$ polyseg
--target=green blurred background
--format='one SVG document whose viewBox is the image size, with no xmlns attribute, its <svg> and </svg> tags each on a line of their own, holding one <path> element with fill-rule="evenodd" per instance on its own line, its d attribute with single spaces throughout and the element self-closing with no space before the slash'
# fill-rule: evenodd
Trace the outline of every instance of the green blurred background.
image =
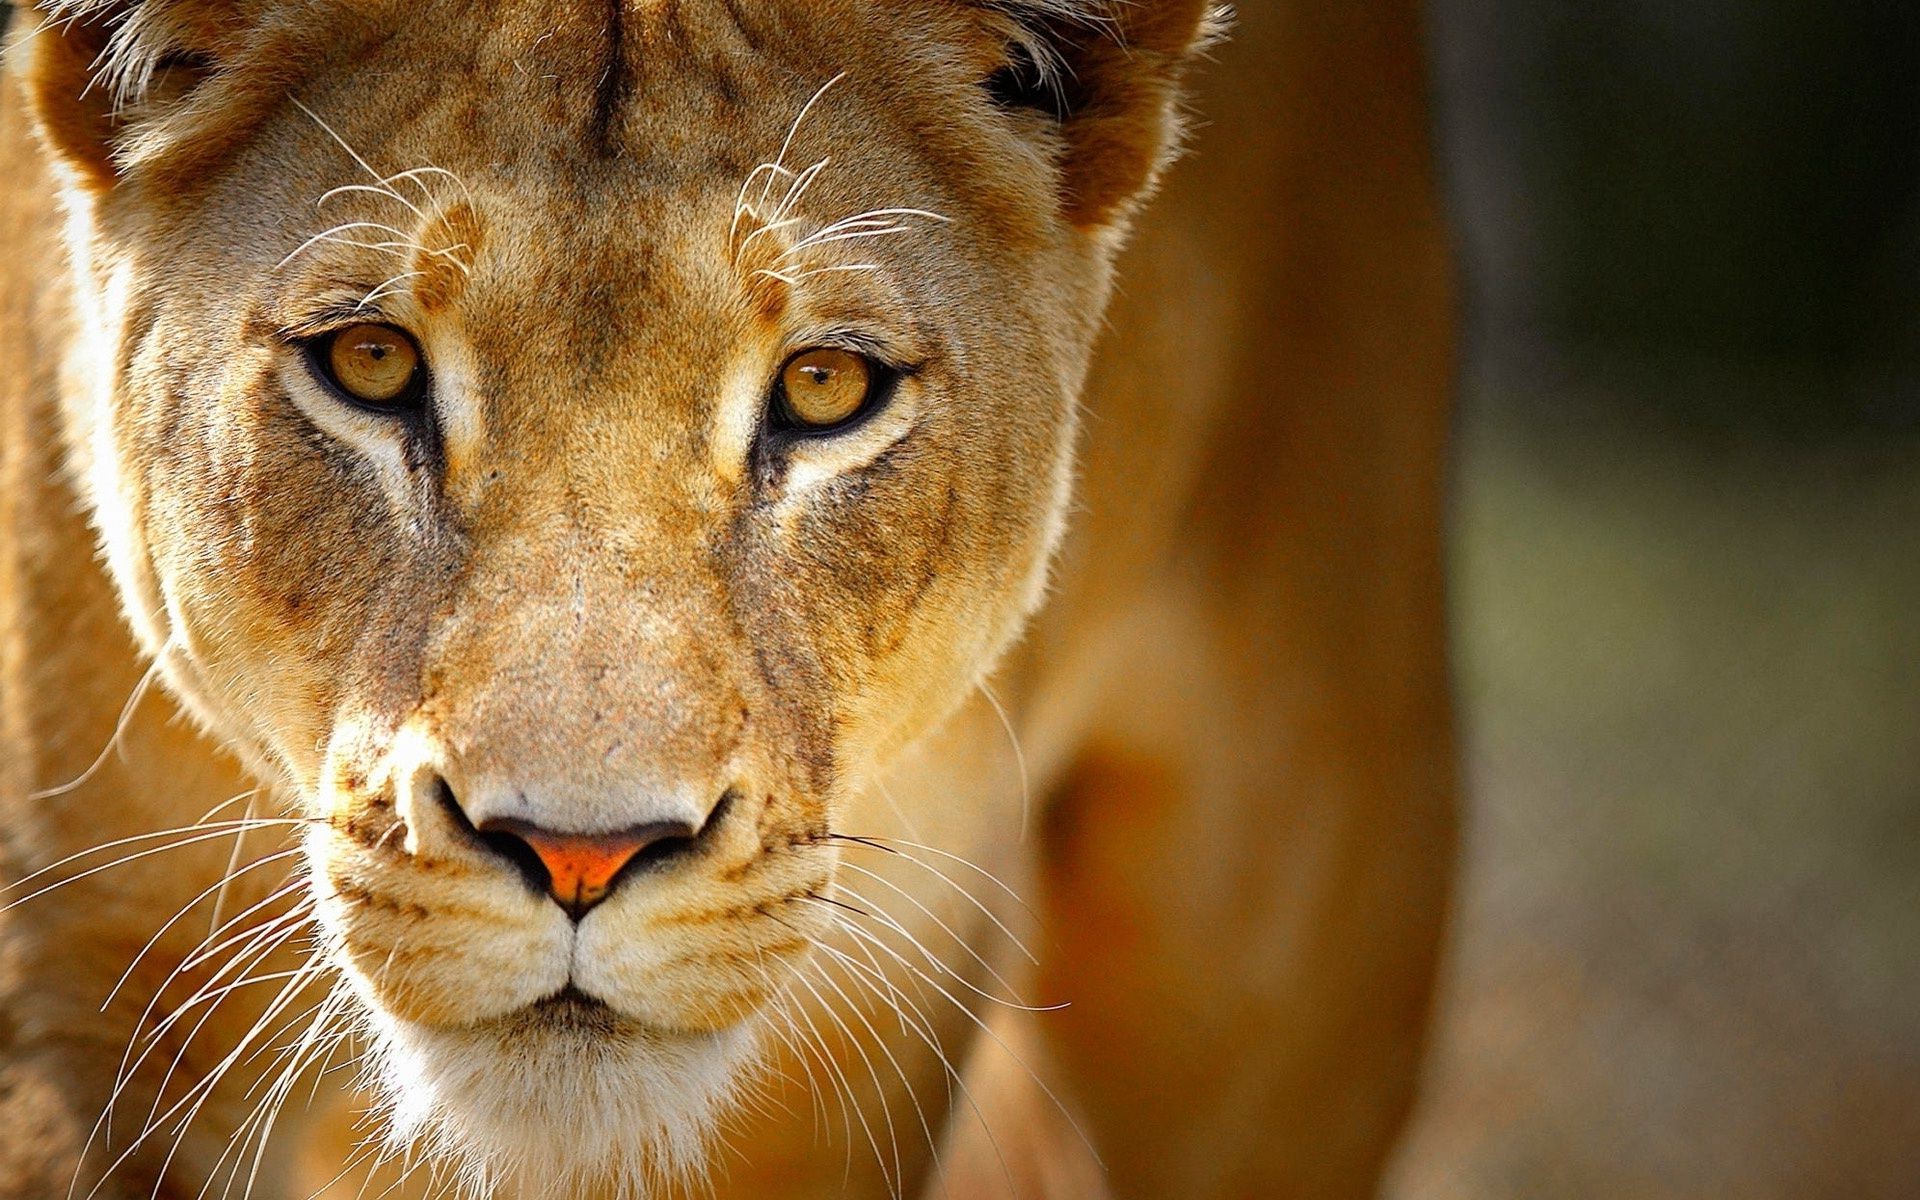
<svg viewBox="0 0 1920 1200">
<path fill-rule="evenodd" d="M 1829 0 L 1429 0 L 1438 138 L 1461 255 L 1468 318 L 1454 510 L 1453 606 L 1470 809 L 1462 896 L 1427 1093 L 1388 1194 L 1398 1200 L 1480 1197 L 1920 1197 L 1920 5 Z"/>
</svg>

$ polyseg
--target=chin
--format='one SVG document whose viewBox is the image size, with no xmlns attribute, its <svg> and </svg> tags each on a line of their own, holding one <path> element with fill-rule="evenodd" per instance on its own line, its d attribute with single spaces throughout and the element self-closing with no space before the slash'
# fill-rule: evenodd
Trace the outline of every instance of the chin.
<svg viewBox="0 0 1920 1200">
<path fill-rule="evenodd" d="M 383 1098 L 394 1157 L 437 1174 L 449 1170 L 461 1196 L 522 1200 L 570 1200 L 586 1195 L 642 1200 L 670 1181 L 692 1179 L 706 1163 L 710 1140 L 749 1074 L 757 1038 L 745 1024 L 713 1032 L 678 1032 L 646 1026 L 578 993 L 568 992 L 476 1026 L 450 1029 L 401 1020 L 375 1011 L 371 1020 L 370 1082 Z"/>
</svg>

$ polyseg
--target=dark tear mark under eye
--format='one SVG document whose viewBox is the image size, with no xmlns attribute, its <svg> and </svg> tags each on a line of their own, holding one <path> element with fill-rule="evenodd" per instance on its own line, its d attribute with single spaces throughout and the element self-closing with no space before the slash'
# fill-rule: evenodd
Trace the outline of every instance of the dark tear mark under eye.
<svg viewBox="0 0 1920 1200">
<path fill-rule="evenodd" d="M 425 403 L 414 408 L 374 414 L 402 428 L 402 462 L 409 474 L 431 471 L 437 489 L 446 467 L 443 439 L 431 393 Z M 342 474 L 359 475 L 372 470 L 364 455 L 342 444 L 338 438 L 319 426 L 300 404 L 284 390 L 276 389 L 275 395 L 280 408 L 298 422 L 303 440 L 316 449 Z"/>
<path fill-rule="evenodd" d="M 877 357 L 871 357 L 874 367 L 882 373 L 872 397 L 861 411 L 841 424 L 822 429 L 810 429 L 782 424 L 777 412 L 779 402 L 775 388 L 770 388 L 763 405 L 761 421 L 749 455 L 751 474 L 763 493 L 776 492 L 786 481 L 792 452 L 800 443 L 825 440 L 849 435 L 859 430 L 891 406 L 898 390 L 906 381 L 919 375 L 924 368 L 923 364 L 905 366 L 895 365 Z M 910 428 L 901 440 L 913 434 Z"/>
</svg>

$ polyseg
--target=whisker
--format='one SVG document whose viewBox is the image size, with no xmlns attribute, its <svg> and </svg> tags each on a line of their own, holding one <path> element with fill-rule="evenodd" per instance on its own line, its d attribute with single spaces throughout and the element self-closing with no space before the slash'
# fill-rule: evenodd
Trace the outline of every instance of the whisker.
<svg viewBox="0 0 1920 1200">
<path fill-rule="evenodd" d="M 1014 1063 L 1022 1069 L 1067 1121 L 1097 1163 L 1104 1169 L 1105 1164 L 1091 1140 L 1058 1096 L 1020 1055 L 1015 1051 L 976 1014 L 943 986 L 874 935 L 853 925 L 843 923 L 842 927 L 858 938 L 872 940 L 876 947 L 900 963 L 903 968 L 918 976 L 942 995 L 971 1023 L 1004 1051 Z"/>
<path fill-rule="evenodd" d="M 1007 1178 L 1011 1194 L 1017 1194 L 1010 1167 L 983 1109 L 968 1086 L 962 1073 L 952 1062 L 939 1040 L 931 1019 L 876 964 L 870 968 L 864 967 L 834 947 L 815 940 L 815 946 L 840 961 L 845 969 L 869 976 L 868 987 L 884 987 L 895 997 L 913 1007 L 925 1029 L 918 1023 L 910 1025 L 911 1030 L 939 1060 L 945 1074 L 950 1103 L 955 1087 L 976 1117 Z M 940 1169 L 942 1191 L 947 1191 L 944 1168 L 935 1149 L 936 1167 Z"/>
<path fill-rule="evenodd" d="M 849 861 L 841 863 L 846 869 L 857 872 L 891 889 L 931 920 L 1012 995 L 1018 997 L 1018 990 L 1011 985 L 986 958 L 973 948 L 969 940 L 958 933 L 912 893 L 880 875 Z M 1028 952 L 1020 941 L 1008 933 L 1015 947 L 1024 953 L 1029 961 L 1037 965 L 1038 960 Z M 1014 1006 L 1030 1011 L 1045 1011 L 1022 1003 Z M 898 926 L 882 912 L 874 917 Z M 863 897 L 849 889 L 844 889 L 858 901 Z M 906 936 L 912 937 L 901 929 Z"/>
<path fill-rule="evenodd" d="M 389 278 L 371 290 L 357 302 L 355 308 L 362 309 L 370 307 L 378 300 L 396 293 L 404 287 L 405 281 L 426 275 L 425 271 L 415 269 L 402 272 Z"/>
<path fill-rule="evenodd" d="M 861 1056 L 874 1080 L 876 1093 L 880 1099 L 887 1120 L 890 1135 L 892 1126 L 890 1109 L 870 1058 L 819 991 L 801 972 L 793 977 L 813 995 L 821 1010 L 836 1026 L 847 1044 L 852 1046 Z M 898 1198 L 899 1192 L 892 1177 L 887 1173 L 886 1159 L 864 1111 L 856 1100 L 852 1106 L 873 1151 L 876 1163 L 888 1187 L 889 1195 Z M 898 1147 L 896 1139 L 893 1143 L 894 1161 L 898 1166 Z M 849 1096 L 854 1095 L 849 1081 Z M 813 1021 L 807 1016 L 810 1026 Z"/>
<path fill-rule="evenodd" d="M 1002 703 L 987 682 L 982 678 L 978 687 L 993 709 L 1007 735 L 1015 761 L 1021 792 L 1021 832 L 1023 841 L 1030 830 L 1031 794 L 1027 761 L 1012 723 Z"/>
<path fill-rule="evenodd" d="M 853 1010 L 895 1070 L 908 1097 L 912 1103 L 942 1186 L 941 1190 L 946 1193 L 945 1172 L 939 1144 L 928 1122 L 924 1107 L 907 1072 L 892 1051 L 887 1042 L 864 1016 L 859 1005 L 822 969 L 821 975 Z M 910 1021 L 896 996 L 901 995 L 895 988 L 892 995 L 883 992 L 857 970 L 860 965 L 838 950 L 815 939 L 809 939 L 815 947 L 826 952 L 857 991 L 863 989 L 885 1005 L 898 1018 L 903 1033 L 911 1031 L 925 1041 L 941 1061 L 944 1070 L 951 1071 L 951 1065 L 936 1040 L 922 1032 L 918 1023 Z M 924 1012 L 912 1005 L 921 1022 L 926 1020 Z"/>
<path fill-rule="evenodd" d="M 796 286 L 805 279 L 824 274 L 860 272 L 878 270 L 877 264 L 865 263 L 864 264 L 836 265 L 813 268 L 796 272 L 784 272 L 766 268 L 757 269 L 752 273 L 752 277 L 764 277 L 776 280 L 790 286 Z"/>
<path fill-rule="evenodd" d="M 803 1039 L 788 1007 L 792 1000 L 782 986 L 776 984 L 760 949 L 756 946 L 754 966 L 769 997 L 768 1013 L 779 1016 L 784 1023 L 785 1029 L 774 1026 L 771 1031 L 781 1039 L 805 1073 L 810 1098 L 813 1102 L 816 1139 L 826 1123 L 825 1101 L 819 1094 L 818 1081 L 812 1070 L 808 1057 L 802 1048 Z"/>
<path fill-rule="evenodd" d="M 242 830 L 234 833 L 234 844 L 223 874 L 209 919 L 209 933 L 219 925 L 227 896 L 228 886 L 234 878 L 246 840 L 246 831 Z M 240 819 L 251 820 L 257 817 L 258 788 L 248 797 Z"/>
<path fill-rule="evenodd" d="M 822 967 L 818 972 L 821 980 L 837 994 L 894 1069 L 914 1107 L 919 1122 L 937 1159 L 938 1153 L 919 1098 L 914 1092 L 908 1075 L 887 1043 L 874 1027 L 861 1006 Z M 904 1170 L 900 1156 L 898 1138 L 885 1088 L 871 1059 L 855 1034 L 836 1018 L 843 1033 L 865 1062 L 882 1106 L 892 1150 L 897 1196 L 903 1192 L 905 1184 Z"/>
<path fill-rule="evenodd" d="M 181 1022 L 201 1001 L 231 975 L 244 980 L 247 971 L 260 964 L 298 933 L 307 913 L 297 907 L 291 912 L 248 931 L 236 940 L 238 944 L 228 962 L 203 981 L 193 994 L 149 1031 L 145 1028 L 172 982 L 184 972 L 185 966 L 177 966 L 157 989 L 135 1023 L 104 1113 L 109 1119 L 123 1089 L 162 1042 L 166 1032 Z M 182 1044 L 183 1049 L 218 1007 L 217 1000 Z M 144 1041 L 145 1045 L 136 1056 L 135 1049 Z"/>
<path fill-rule="evenodd" d="M 910 931 L 883 911 L 860 913 L 880 923 L 882 927 L 897 934 L 907 942 L 929 966 L 947 976 L 966 990 L 996 1005 L 1019 1011 L 1037 1013 L 1057 1011 L 1067 1005 L 1040 1006 L 1028 1004 L 1018 998 L 1018 992 L 988 966 L 987 970 L 1017 998 L 1009 1000 L 986 991 L 934 954 Z M 963 949 L 972 950 L 962 942 Z M 842 888 L 853 894 L 843 883 Z M 811 899 L 825 899 L 818 897 L 807 897 Z"/>
<path fill-rule="evenodd" d="M 282 825 L 310 823 L 311 819 L 301 818 L 288 819 L 270 818 L 246 822 L 222 822 L 200 827 L 204 831 L 168 844 L 139 851 L 90 868 L 75 875 L 64 877 L 24 895 L 9 900 L 0 907 L 0 912 L 5 912 L 59 889 L 106 871 L 159 854 L 218 839 L 237 826 L 260 828 Z M 38 870 L 0 891 L 0 895 L 28 884 L 52 871 L 95 853 L 158 837 L 180 834 L 194 827 L 188 827 L 120 839 L 84 850 Z"/>
<path fill-rule="evenodd" d="M 979 911 L 1034 965 L 1038 965 L 1038 959 L 990 907 L 945 873 L 903 851 L 875 843 L 871 840 L 835 834 L 831 836 L 836 840 L 845 840 L 868 846 L 896 856 L 932 874 L 950 887 Z M 1014 894 L 1014 900 L 1038 921 L 1038 915 Z M 864 870 L 851 863 L 846 863 L 851 868 Z"/>
<path fill-rule="evenodd" d="M 972 870 L 994 885 L 1037 920 L 1040 914 L 1016 891 L 997 876 L 964 857 L 925 843 L 875 835 L 853 835 L 834 833 L 830 837 L 863 845 L 892 854 L 897 854 L 939 875 L 963 894 L 971 896 L 970 892 L 930 865 L 909 854 L 905 854 L 899 847 L 931 853 Z"/>
<path fill-rule="evenodd" d="M 348 184 L 335 187 L 322 194 L 314 204 L 317 209 L 336 197 L 349 194 L 369 194 L 392 200 L 408 208 L 423 220 L 427 220 L 427 214 L 421 209 L 389 186 L 384 186 L 390 181 L 383 179 L 380 184 Z"/>
<path fill-rule="evenodd" d="M 383 223 L 367 221 L 354 221 L 340 224 L 308 238 L 276 264 L 275 269 L 283 268 L 315 245 L 329 243 L 398 254 L 407 253 L 429 254 L 435 253 L 414 240 L 407 232 Z M 338 236 L 354 230 L 369 230 L 391 234 L 395 241 L 371 242 Z"/>
<path fill-rule="evenodd" d="M 330 1033 L 344 994 L 336 988 L 318 1005 L 314 1018 L 272 1087 L 267 1090 L 263 1099 L 271 1101 L 270 1110 L 263 1107 L 269 1114 L 259 1125 L 255 1138 L 256 1146 L 246 1188 L 242 1194 L 243 1200 L 251 1199 L 273 1130 L 300 1077 L 323 1052 L 330 1055 L 331 1049 L 323 1041 Z"/>
<path fill-rule="evenodd" d="M 234 1048 L 214 1068 L 163 1114 L 159 1113 L 159 1106 L 164 1103 L 164 1090 L 194 1036 L 212 1014 L 211 1008 L 195 1028 L 163 1080 L 152 1111 L 140 1133 L 110 1165 L 87 1195 L 87 1200 L 94 1200 L 102 1186 L 144 1146 L 152 1135 L 184 1109 L 190 1109 L 179 1126 L 183 1130 L 194 1119 L 225 1075 L 298 990 L 303 981 L 297 977 L 289 980 L 279 995 Z M 159 1177 L 163 1179 L 180 1143 L 178 1139 L 163 1163 Z"/>
<path fill-rule="evenodd" d="M 786 137 L 774 161 L 776 165 L 784 164 L 786 156 L 790 150 L 804 121 L 816 104 L 834 87 L 846 77 L 846 72 L 842 71 L 824 83 L 810 98 L 801 109 L 790 127 Z M 763 187 L 760 203 L 764 205 L 771 182 L 770 178 Z"/>
<path fill-rule="evenodd" d="M 782 225 L 814 182 L 831 162 L 831 157 L 827 155 L 796 174 L 787 193 L 770 217 L 770 221 Z"/>
<path fill-rule="evenodd" d="M 296 97 L 289 97 L 291 103 L 312 120 L 337 144 L 346 152 L 349 157 L 377 182 L 382 184 L 386 182 L 385 178 L 368 163 L 337 131 L 310 108 Z"/>
<path fill-rule="evenodd" d="M 85 785 L 101 770 L 129 727 L 133 716 L 162 669 L 163 662 L 174 646 L 170 637 L 140 677 L 123 705 L 109 738 L 98 754 L 80 774 L 66 783 L 30 793 L 27 799 L 35 802 L 65 795 Z"/>
<path fill-rule="evenodd" d="M 880 1157 L 878 1145 L 854 1096 L 850 1082 L 827 1047 L 826 1040 L 805 1004 L 798 1003 L 795 1011 L 811 1033 L 819 1061 L 825 1066 L 832 1081 L 840 1104 L 846 1136 L 846 1173 L 845 1184 L 850 1184 L 853 1141 L 853 1118 L 857 1117 L 867 1136 L 877 1161 Z M 805 983 L 796 974 L 789 979 L 789 985 L 795 982 Z"/>
<path fill-rule="evenodd" d="M 135 955 L 100 1005 L 100 1011 L 105 1011 L 129 980 L 143 959 L 169 930 L 209 896 L 217 891 L 224 897 L 225 890 L 236 878 L 262 866 L 298 856 L 301 852 L 300 847 L 291 847 L 252 861 L 239 868 L 231 867 L 218 882 L 199 893 L 159 928 Z M 206 939 L 210 939 L 226 926 L 219 922 L 217 912 L 214 923 L 209 929 Z"/>
</svg>

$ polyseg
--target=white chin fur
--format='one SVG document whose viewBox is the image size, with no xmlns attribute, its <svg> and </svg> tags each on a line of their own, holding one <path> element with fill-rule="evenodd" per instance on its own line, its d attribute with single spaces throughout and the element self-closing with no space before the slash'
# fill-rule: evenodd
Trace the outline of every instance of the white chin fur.
<svg viewBox="0 0 1920 1200">
<path fill-rule="evenodd" d="M 697 1177 L 706 1163 L 709 1138 L 732 1105 L 754 1051 L 755 1037 L 745 1026 L 716 1034 L 666 1034 L 612 1020 L 586 1019 L 571 1029 L 516 1015 L 472 1030 L 430 1028 L 374 1015 L 373 1082 L 385 1100 L 388 1132 L 396 1158 L 454 1168 L 462 1195 L 515 1200 L 571 1200 L 584 1194 L 642 1200 L 669 1180 Z"/>
</svg>

